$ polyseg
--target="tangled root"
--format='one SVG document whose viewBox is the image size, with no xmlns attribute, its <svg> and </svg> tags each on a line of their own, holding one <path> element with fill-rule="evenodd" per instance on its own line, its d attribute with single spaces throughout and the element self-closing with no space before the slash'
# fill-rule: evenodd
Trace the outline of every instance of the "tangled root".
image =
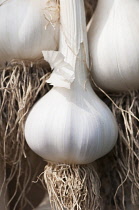
<svg viewBox="0 0 139 210">
<path fill-rule="evenodd" d="M 101 208 L 100 189 L 100 182 L 97 174 L 94 168 L 91 164 L 85 165 L 74 165 L 60 164 L 48 163 L 45 168 L 44 173 L 44 178 L 48 191 L 51 205 L 52 209 L 57 210 L 90 210 L 100 210 Z"/>
<path fill-rule="evenodd" d="M 20 189 L 22 189 L 21 198 L 25 192 L 25 190 L 30 181 L 30 164 L 27 157 L 29 149 L 25 143 L 24 134 L 23 132 L 24 128 L 24 123 L 27 115 L 31 107 L 34 103 L 36 99 L 42 96 L 46 93 L 49 88 L 46 83 L 46 79 L 49 75 L 48 70 L 48 65 L 43 61 L 38 61 L 37 63 L 33 63 L 25 61 L 16 61 L 14 60 L 6 66 L 4 68 L 0 68 L 0 130 L 0 156 L 3 160 L 4 164 L 4 168 L 6 169 L 6 164 L 10 165 L 10 173 L 6 175 L 6 171 L 3 173 L 8 177 L 4 180 L 8 183 L 16 176 L 16 183 L 15 190 L 11 199 L 12 200 L 16 194 L 17 190 L 20 186 L 20 178 L 23 171 L 25 172 L 24 177 L 24 186 Z M 22 169 L 24 165 L 24 170 Z"/>
<path fill-rule="evenodd" d="M 113 101 L 116 103 L 114 104 L 112 102 L 112 110 L 117 120 L 119 127 L 119 138 L 118 143 L 115 149 L 115 154 L 117 158 L 119 166 L 119 172 L 121 176 L 122 184 L 121 182 L 122 185 L 126 184 L 126 181 L 130 182 L 131 190 L 131 199 L 133 204 L 139 203 L 139 92 L 137 91 L 133 91 L 131 92 L 122 94 L 118 94 L 112 97 Z M 118 110 L 115 106 L 115 104 L 119 107 Z"/>
<path fill-rule="evenodd" d="M 117 190 L 115 190 L 114 200 L 116 209 L 125 209 L 129 206 L 127 205 L 132 202 L 133 205 L 139 205 L 139 91 L 134 91 L 123 93 L 111 94 L 107 94 L 99 88 L 107 97 L 103 98 L 103 99 L 111 109 L 118 123 L 119 131 L 119 136 L 117 144 L 116 144 L 112 158 L 113 158 L 113 168 L 114 168 L 112 176 L 117 178 Z"/>
</svg>

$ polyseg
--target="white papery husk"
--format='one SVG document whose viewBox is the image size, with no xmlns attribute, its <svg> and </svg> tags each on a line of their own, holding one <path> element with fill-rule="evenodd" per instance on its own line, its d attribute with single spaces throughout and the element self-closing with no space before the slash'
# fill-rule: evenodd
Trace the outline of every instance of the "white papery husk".
<svg viewBox="0 0 139 210">
<path fill-rule="evenodd" d="M 123 0 L 122 2 L 118 0 L 108 0 L 107 2 L 104 0 L 98 0 L 97 8 L 96 9 L 88 28 L 88 35 L 90 58 L 90 68 L 92 72 L 94 79 L 98 86 L 107 91 L 114 92 L 122 92 L 130 90 L 135 90 L 139 88 L 139 83 L 138 81 L 139 73 L 138 69 L 139 65 L 139 36 L 138 38 L 139 22 L 138 18 L 139 12 L 139 2 L 135 0 Z"/>
</svg>

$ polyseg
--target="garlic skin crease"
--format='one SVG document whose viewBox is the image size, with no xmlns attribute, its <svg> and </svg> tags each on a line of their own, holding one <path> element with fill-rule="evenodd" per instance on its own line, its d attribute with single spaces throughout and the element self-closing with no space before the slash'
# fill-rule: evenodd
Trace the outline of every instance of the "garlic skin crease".
<svg viewBox="0 0 139 210">
<path fill-rule="evenodd" d="M 71 72 L 73 71 L 75 78 L 71 83 L 69 88 L 63 87 L 63 82 L 65 74 L 61 79 L 62 88 L 60 85 L 60 78 L 58 75 L 59 82 L 58 86 L 56 85 L 43 97 L 34 105 L 27 118 L 25 125 L 25 134 L 26 140 L 31 149 L 46 160 L 49 161 L 61 163 L 76 164 L 87 164 L 101 157 L 110 151 L 116 143 L 118 130 L 116 122 L 112 114 L 108 108 L 98 97 L 93 90 L 88 79 L 87 67 L 89 63 L 88 57 L 87 42 L 85 27 L 85 16 L 83 6 L 83 0 L 60 0 L 61 6 L 61 27 L 62 29 L 60 33 L 60 51 L 65 57 L 64 66 L 66 61 L 72 67 Z M 69 21 L 67 34 L 65 36 L 65 27 L 67 30 L 67 25 L 63 22 Z M 45 59 L 50 58 L 47 53 L 43 52 Z M 58 72 L 54 70 L 53 74 L 55 74 L 54 82 Z M 81 17 L 78 12 L 78 11 L 82 11 Z M 64 80 L 67 81 L 67 74 Z M 70 21 L 73 18 L 75 22 Z M 77 26 L 79 30 L 75 30 Z M 67 14 L 66 16 L 62 14 Z M 70 29 L 72 33 L 70 34 Z"/>
<path fill-rule="evenodd" d="M 139 30 L 139 1 L 135 0 L 98 0 L 98 4 L 89 27 L 88 34 L 89 43 L 89 47 L 91 62 L 90 60 L 93 77 L 97 85 L 103 89 L 111 91 L 121 91 L 134 90 L 139 88 L 139 38 L 138 34 Z"/>
<path fill-rule="evenodd" d="M 42 57 L 42 50 L 55 50 L 58 48 L 59 32 L 59 9 L 57 1 L 58 0 L 8 0 L 8 1 L 0 0 L 0 65 L 4 64 L 6 61 L 10 61 L 12 59 L 21 59 L 34 60 L 38 59 Z"/>
</svg>

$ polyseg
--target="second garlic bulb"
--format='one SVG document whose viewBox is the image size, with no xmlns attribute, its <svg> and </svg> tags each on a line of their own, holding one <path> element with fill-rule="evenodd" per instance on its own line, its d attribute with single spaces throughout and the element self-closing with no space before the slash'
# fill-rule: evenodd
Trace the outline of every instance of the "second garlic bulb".
<svg viewBox="0 0 139 210">
<path fill-rule="evenodd" d="M 88 33 L 89 43 L 89 47 L 91 59 L 91 66 L 94 79 L 98 86 L 106 90 L 113 91 L 124 91 L 138 89 L 139 87 L 139 38 L 138 34 L 139 28 L 139 1 L 135 0 L 98 0 L 98 4 L 90 25 Z"/>
</svg>

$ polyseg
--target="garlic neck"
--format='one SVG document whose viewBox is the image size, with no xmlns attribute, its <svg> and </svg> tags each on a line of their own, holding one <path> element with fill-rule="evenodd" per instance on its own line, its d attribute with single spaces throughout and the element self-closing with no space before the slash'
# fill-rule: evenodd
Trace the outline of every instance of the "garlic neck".
<svg viewBox="0 0 139 210">
<path fill-rule="evenodd" d="M 74 83 L 77 82 L 83 85 L 85 81 L 87 78 L 87 69 L 89 65 L 88 50 L 87 40 L 86 29 L 85 13 L 84 8 L 84 4 L 83 0 L 60 0 L 60 19 L 61 23 L 60 38 L 60 43 L 59 50 L 65 57 L 66 62 L 70 64 L 72 66 L 73 70 L 75 73 L 75 78 Z"/>
<path fill-rule="evenodd" d="M 89 66 L 88 46 L 87 41 L 87 36 L 85 16 L 84 5 L 84 1 L 82 0 L 60 0 L 60 34 L 59 47 L 59 51 L 43 51 L 44 58 L 50 65 L 52 69 L 54 69 L 50 77 L 47 81 L 49 83 L 55 87 L 60 87 L 70 89 L 73 83 L 74 83 L 78 81 L 79 82 L 81 86 L 83 86 L 87 78 L 87 70 Z"/>
</svg>

